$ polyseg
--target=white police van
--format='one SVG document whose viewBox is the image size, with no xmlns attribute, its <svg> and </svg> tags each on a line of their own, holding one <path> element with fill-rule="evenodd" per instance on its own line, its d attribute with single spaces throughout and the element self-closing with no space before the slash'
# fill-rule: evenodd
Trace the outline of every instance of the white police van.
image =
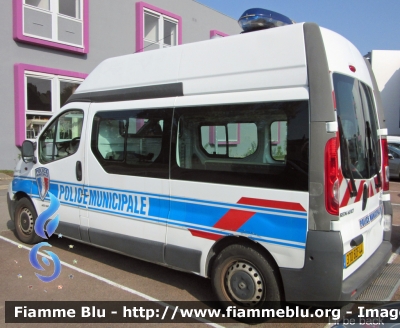
<svg viewBox="0 0 400 328">
<path fill-rule="evenodd" d="M 267 300 L 284 300 L 294 302 L 350 301 L 356 298 L 382 270 L 391 254 L 391 208 L 389 194 L 386 130 L 377 87 L 369 65 L 355 47 L 340 35 L 311 23 L 290 24 L 284 20 L 280 27 L 105 60 L 91 73 L 65 105 L 48 123 L 35 142 L 27 141 L 22 146 L 23 161 L 19 163 L 8 192 L 10 214 L 15 223 L 17 235 L 22 242 L 33 243 L 40 240 L 33 229 L 36 218 L 48 205 L 47 189 L 60 201 L 58 232 L 72 239 L 210 278 L 217 298 L 239 305 L 257 307 Z M 240 20 L 246 30 L 263 21 L 270 24 L 273 19 L 263 19 L 263 13 L 248 10 Z M 35 172 L 47 172 L 46 180 L 36 179 Z"/>
</svg>

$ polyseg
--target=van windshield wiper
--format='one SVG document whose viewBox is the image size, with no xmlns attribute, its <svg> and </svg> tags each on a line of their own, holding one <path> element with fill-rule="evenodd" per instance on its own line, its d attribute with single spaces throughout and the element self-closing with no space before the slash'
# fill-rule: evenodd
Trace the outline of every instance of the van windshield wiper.
<svg viewBox="0 0 400 328">
<path fill-rule="evenodd" d="M 366 133 L 368 145 L 368 152 L 367 150 L 368 162 L 370 168 L 374 163 L 375 165 L 375 170 L 374 175 L 376 172 L 377 176 L 378 182 L 376 185 L 377 188 L 380 188 L 382 184 L 381 179 L 379 172 L 379 168 L 377 158 L 374 154 L 377 154 L 375 147 L 375 145 L 372 141 L 371 136 L 371 129 L 369 121 L 366 121 Z M 368 175 L 371 176 L 371 173 Z"/>
<path fill-rule="evenodd" d="M 351 190 L 350 191 L 350 197 L 356 197 L 357 195 L 357 189 L 355 184 L 355 180 L 353 175 L 350 163 L 350 154 L 348 144 L 348 142 L 344 135 L 343 129 L 340 117 L 338 116 L 339 137 L 341 142 L 340 141 L 341 156 L 344 160 L 344 167 L 350 179 Z"/>
</svg>

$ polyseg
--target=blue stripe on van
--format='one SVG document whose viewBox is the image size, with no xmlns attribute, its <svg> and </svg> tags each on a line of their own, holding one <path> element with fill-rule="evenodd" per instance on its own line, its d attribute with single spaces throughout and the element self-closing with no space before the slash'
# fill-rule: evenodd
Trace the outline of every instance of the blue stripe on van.
<svg viewBox="0 0 400 328">
<path fill-rule="evenodd" d="M 306 243 L 307 220 L 303 220 L 291 217 L 287 217 L 274 215 L 257 213 L 236 231 L 243 233 L 255 235 L 260 235 L 272 238 L 288 240 L 301 243 Z M 261 234 L 257 233 L 261 231 Z"/>
<path fill-rule="evenodd" d="M 93 186 L 84 186 L 86 197 L 82 196 L 83 186 L 78 184 L 55 181 L 50 182 L 50 192 L 57 196 L 63 205 L 84 208 L 103 213 L 160 224 L 168 224 L 169 226 L 182 227 L 218 234 L 222 236 L 233 235 L 245 235 L 254 240 L 281 245 L 300 248 L 305 248 L 307 228 L 307 214 L 294 211 L 217 202 L 210 202 L 202 200 L 176 197 L 170 197 L 166 195 L 131 191 Z M 230 231 L 212 228 L 231 209 L 254 212 L 253 216 L 236 231 Z M 29 194 L 34 198 L 39 198 L 38 189 L 35 178 L 14 178 L 13 185 L 13 192 L 23 191 Z"/>
</svg>

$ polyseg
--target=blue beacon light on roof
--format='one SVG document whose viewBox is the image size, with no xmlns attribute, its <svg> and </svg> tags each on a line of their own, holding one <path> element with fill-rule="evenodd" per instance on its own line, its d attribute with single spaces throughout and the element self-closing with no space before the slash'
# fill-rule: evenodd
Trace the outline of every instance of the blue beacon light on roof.
<svg viewBox="0 0 400 328">
<path fill-rule="evenodd" d="M 249 32 L 276 27 L 287 25 L 294 24 L 294 21 L 287 17 L 283 15 L 276 12 L 260 8 L 253 8 L 245 11 L 242 15 L 238 21 L 239 24 L 243 30 L 243 33 Z"/>
</svg>

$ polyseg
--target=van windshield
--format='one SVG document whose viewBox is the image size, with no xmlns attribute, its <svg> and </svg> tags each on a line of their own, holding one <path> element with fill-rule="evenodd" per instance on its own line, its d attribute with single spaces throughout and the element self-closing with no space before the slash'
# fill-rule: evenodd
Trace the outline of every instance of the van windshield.
<svg viewBox="0 0 400 328">
<path fill-rule="evenodd" d="M 340 135 L 341 161 L 344 177 L 357 179 L 370 178 L 379 173 L 380 163 L 380 146 L 377 132 L 378 128 L 377 117 L 371 89 L 363 83 L 351 77 L 340 74 L 334 73 L 333 78 Z"/>
</svg>

